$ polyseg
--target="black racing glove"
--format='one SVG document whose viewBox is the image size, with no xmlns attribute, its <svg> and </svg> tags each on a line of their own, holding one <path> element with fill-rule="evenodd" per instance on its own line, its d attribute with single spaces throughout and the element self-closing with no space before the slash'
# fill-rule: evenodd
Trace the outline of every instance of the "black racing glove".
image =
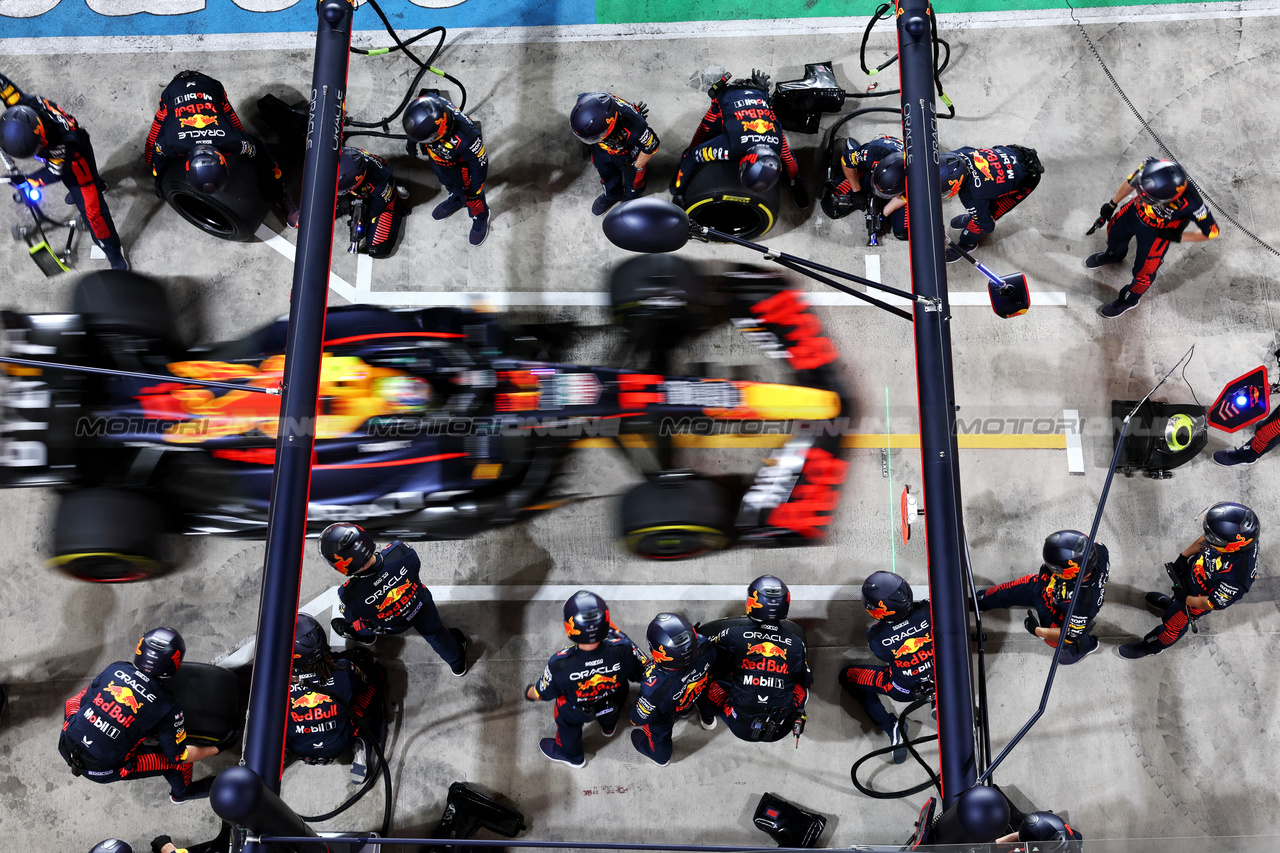
<svg viewBox="0 0 1280 853">
<path fill-rule="evenodd" d="M 709 87 L 707 94 L 712 100 L 716 100 L 725 90 L 732 76 L 727 71 L 723 76 Z"/>
<path fill-rule="evenodd" d="M 870 203 L 870 193 L 865 189 L 848 194 L 854 210 L 865 211 Z"/>
<path fill-rule="evenodd" d="M 1189 566 L 1188 558 L 1184 555 L 1179 555 L 1174 561 L 1165 564 L 1165 569 L 1171 581 L 1173 597 L 1184 603 L 1189 594 L 1185 580 Z"/>
<path fill-rule="evenodd" d="M 1029 610 L 1028 609 L 1026 618 L 1024 620 L 1024 626 L 1029 633 L 1034 636 L 1038 636 L 1035 631 L 1040 627 L 1041 627 L 1034 612 Z"/>
<path fill-rule="evenodd" d="M 1101 206 L 1099 217 L 1105 221 L 1109 221 L 1117 209 L 1117 205 L 1114 201 L 1110 201 Z"/>
<path fill-rule="evenodd" d="M 523 695 L 526 701 L 540 701 L 536 699 L 531 699 L 528 692 L 536 686 L 532 682 L 525 687 Z"/>
<path fill-rule="evenodd" d="M 346 639 L 357 640 L 361 639 L 356 633 L 351 623 L 344 619 L 339 617 L 331 620 L 331 627 L 338 635 Z"/>
<path fill-rule="evenodd" d="M 640 101 L 633 104 L 642 117 L 647 118 L 649 114 L 650 110 L 646 102 Z"/>
<path fill-rule="evenodd" d="M 755 84 L 757 88 L 767 92 L 768 87 L 770 80 L 770 75 L 761 70 L 753 69 L 752 74 L 752 80 Z"/>
<path fill-rule="evenodd" d="M 417 158 L 419 155 L 419 143 L 409 138 L 406 142 L 406 152 L 412 157 Z"/>
<path fill-rule="evenodd" d="M 797 208 L 806 209 L 810 206 L 810 198 L 806 190 L 802 181 L 797 177 L 789 182 L 793 200 Z"/>
<path fill-rule="evenodd" d="M 167 844 L 172 844 L 173 842 L 170 836 L 166 835 L 160 835 L 151 840 L 151 849 L 153 853 L 161 853 L 163 847 Z"/>
</svg>

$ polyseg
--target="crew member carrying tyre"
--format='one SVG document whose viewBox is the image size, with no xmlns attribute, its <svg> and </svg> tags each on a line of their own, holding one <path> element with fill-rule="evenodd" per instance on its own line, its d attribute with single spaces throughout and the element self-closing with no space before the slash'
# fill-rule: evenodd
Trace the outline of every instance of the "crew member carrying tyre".
<svg viewBox="0 0 1280 853">
<path fill-rule="evenodd" d="M 875 198 L 882 198 L 880 217 L 890 216 L 895 236 L 906 240 L 905 197 L 900 203 L 896 199 L 905 191 L 905 177 L 899 190 L 896 180 L 891 180 L 893 169 L 882 170 L 884 191 L 893 192 L 888 197 L 874 191 L 872 179 L 878 164 L 894 154 L 898 155 L 896 169 L 905 173 L 904 148 L 902 140 L 883 134 L 860 146 L 854 139 L 844 139 L 844 149 L 840 156 L 840 165 L 845 179 L 838 184 L 827 183 L 821 202 L 824 211 L 831 219 L 839 219 L 855 211 L 867 211 L 875 202 Z M 901 215 L 893 215 L 901 209 Z"/>
<path fill-rule="evenodd" d="M 1118 653 L 1126 659 L 1138 659 L 1160 653 L 1178 641 L 1197 619 L 1212 611 L 1224 610 L 1240 600 L 1249 590 L 1257 574 L 1259 522 L 1256 514 L 1248 507 L 1236 502 L 1218 502 L 1202 513 L 1202 535 L 1165 568 L 1172 582 L 1172 596 L 1156 591 L 1146 592 L 1146 604 L 1163 616 L 1162 623 L 1140 640 L 1119 646 Z"/>
<path fill-rule="evenodd" d="M 944 200 L 958 195 L 968 212 L 951 219 L 951 227 L 961 231 L 958 244 L 962 249 L 971 250 L 977 246 L 981 236 L 993 232 L 996 222 L 1011 211 L 1035 190 L 1044 171 L 1036 150 L 1022 146 L 1008 145 L 982 149 L 965 147 L 941 154 L 942 189 Z M 945 257 L 947 264 L 959 261 L 963 255 L 948 246 Z"/>
<path fill-rule="evenodd" d="M 224 87 L 219 81 L 197 71 L 187 70 L 176 75 L 163 91 L 144 149 L 144 159 L 154 176 L 156 196 L 165 198 L 160 180 L 171 164 L 182 160 L 187 181 L 195 190 L 208 195 L 215 194 L 226 187 L 238 157 L 259 162 L 272 175 L 278 200 L 289 227 L 298 228 L 299 212 L 282 179 L 281 170 L 265 145 L 247 131 L 230 103 Z"/>
<path fill-rule="evenodd" d="M 128 270 L 129 266 L 104 195 L 106 188 L 98 172 L 89 133 L 79 126 L 75 118 L 49 99 L 24 94 L 4 76 L 0 74 L 0 92 L 9 92 L 4 97 L 7 109 L 0 118 L 0 146 L 8 156 L 20 159 L 36 157 L 44 166 L 26 177 L 28 183 L 38 187 L 60 180 L 68 191 L 67 201 L 74 204 L 86 222 L 93 242 L 102 250 L 113 269 Z"/>
<path fill-rule="evenodd" d="M 700 723 L 704 729 L 712 730 L 720 717 L 737 738 L 747 741 L 775 742 L 789 735 L 799 738 L 806 721 L 805 708 L 812 677 L 808 664 L 804 632 L 800 626 L 787 620 L 790 598 L 788 586 L 776 576 L 762 575 L 750 583 L 746 600 L 746 615 L 717 620 L 697 629 L 718 649 L 716 675 L 698 701 Z"/>
<path fill-rule="evenodd" d="M 429 156 L 434 173 L 450 195 L 433 209 L 432 218 L 438 221 L 448 218 L 466 206 L 472 222 L 469 238 L 470 246 L 480 246 L 486 238 L 489 228 L 490 211 L 484 196 L 484 186 L 488 165 L 486 148 L 476 124 L 439 93 L 427 92 L 413 100 L 405 110 L 402 122 L 404 130 L 409 139 L 406 148 L 411 155 L 417 157 L 420 151 Z"/>
<path fill-rule="evenodd" d="M 1086 566 L 1083 555 L 1090 542 L 1085 534 L 1074 530 L 1062 530 L 1047 536 L 1042 549 L 1043 563 L 1038 573 L 1026 575 L 1015 580 L 978 591 L 979 610 L 985 611 L 1018 607 L 1031 607 L 1023 623 L 1028 632 L 1055 648 L 1061 641 L 1065 645 L 1058 661 L 1063 665 L 1074 664 L 1098 649 L 1099 641 L 1090 632 L 1097 614 L 1103 604 L 1109 572 L 1109 553 L 1104 545 L 1095 542 Z M 1082 567 L 1085 575 L 1070 623 L 1064 630 L 1065 617 Z"/>
<path fill-rule="evenodd" d="M 398 241 L 406 213 L 404 205 L 408 192 L 396 184 L 392 170 L 382 158 L 361 149 L 347 146 L 340 149 L 338 191 L 340 199 L 348 203 L 358 198 L 364 204 L 359 225 L 365 237 L 365 246 L 370 257 L 379 259 L 389 257 Z"/>
<path fill-rule="evenodd" d="M 580 94 L 570 116 L 571 130 L 577 139 L 591 148 L 591 160 L 599 175 L 603 191 L 593 202 L 591 209 L 592 215 L 601 216 L 620 200 L 641 197 L 646 187 L 646 165 L 659 148 L 660 139 L 647 122 L 648 108 L 643 102 L 633 104 L 610 93 L 592 92 Z"/>
<path fill-rule="evenodd" d="M 1102 206 L 1096 227 L 1107 224 L 1107 247 L 1105 251 L 1092 254 L 1084 262 L 1086 268 L 1093 269 L 1123 261 L 1127 254 L 1130 241 L 1136 239 L 1137 243 L 1132 282 L 1122 289 L 1116 299 L 1098 308 L 1101 317 L 1113 319 L 1135 306 L 1153 283 L 1171 242 L 1199 242 L 1215 239 L 1220 235 L 1215 220 L 1195 187 L 1191 185 L 1182 167 L 1175 161 L 1149 157 L 1119 187 L 1111 200 Z M 1186 233 L 1185 229 L 1194 220 L 1199 232 Z M 1117 210 L 1127 197 L 1135 193 L 1135 197 Z"/>
<path fill-rule="evenodd" d="M 89 686 L 65 702 L 65 718 L 57 748 L 75 775 L 102 784 L 128 779 L 164 776 L 171 788 L 171 800 L 176 803 L 208 797 L 214 776 L 193 782 L 193 763 L 219 753 L 218 747 L 183 746 L 186 736 L 183 711 L 163 682 L 178 671 L 187 647 L 177 630 L 163 626 L 146 632 L 140 639 L 132 663 L 117 661 L 105 668 Z M 157 737 L 159 746 L 146 746 L 147 737 Z"/>
<path fill-rule="evenodd" d="M 657 615 L 650 623 L 646 634 L 652 661 L 646 669 L 637 701 L 630 713 L 631 722 L 640 728 L 631 732 L 633 747 L 660 767 L 668 766 L 673 753 L 672 732 L 677 717 L 691 709 L 707 685 L 717 654 L 716 646 L 701 639 L 693 625 L 681 614 L 663 612 Z"/>
<path fill-rule="evenodd" d="M 420 580 L 420 559 L 414 550 L 396 539 L 378 551 L 372 538 L 363 528 L 351 523 L 334 523 L 325 528 L 319 539 L 320 553 L 338 572 L 348 578 L 338 590 L 341 616 L 332 620 L 332 627 L 340 636 L 362 642 L 370 642 L 379 635 L 404 633 L 412 628 L 418 631 L 457 677 L 467 673 L 466 654 L 468 642 L 461 630 L 444 626 L 429 590 Z"/>
<path fill-rule="evenodd" d="M 892 756 L 895 765 L 906 761 L 908 732 L 899 723 L 897 716 L 885 709 L 878 696 L 883 695 L 900 702 L 909 702 L 932 695 L 934 688 L 933 662 L 934 652 L 928 599 L 915 603 L 910 585 L 898 575 L 879 570 L 868 577 L 861 588 L 864 608 L 876 621 L 867 631 L 867 641 L 873 654 L 888 666 L 850 665 L 839 673 L 839 683 L 862 707 L 870 719 L 884 731 L 894 749 Z"/>
<path fill-rule="evenodd" d="M 540 750 L 548 759 L 578 768 L 585 766 L 586 759 L 582 744 L 583 727 L 597 721 L 605 738 L 612 738 L 627 702 L 630 682 L 640 682 L 648 662 L 630 639 L 613 625 L 605 599 L 581 589 L 566 601 L 563 608 L 563 627 L 573 645 L 554 654 L 549 660 L 539 681 L 526 686 L 523 696 L 530 701 L 552 701 L 557 736 L 539 740 Z"/>
<path fill-rule="evenodd" d="M 370 657 L 364 649 L 357 649 L 341 654 L 332 654 L 322 626 L 310 615 L 299 613 L 296 621 L 290 694 L 289 720 L 285 736 L 285 749 L 307 764 L 329 764 L 349 750 L 352 754 L 351 784 L 364 783 L 371 757 L 375 756 L 365 735 L 381 737 L 382 707 L 377 687 L 377 664 L 369 658 L 363 668 L 356 663 L 356 657 Z"/>
<path fill-rule="evenodd" d="M 685 190 L 696 171 L 709 162 L 725 161 L 737 164 L 741 185 L 755 192 L 765 192 L 774 186 L 784 170 L 796 207 L 807 208 L 809 204 L 808 194 L 798 176 L 799 168 L 768 99 L 769 75 L 754 69 L 752 77 L 732 79 L 726 74 L 708 90 L 711 103 L 682 159 L 672 187 L 673 201 L 683 207 Z"/>
</svg>

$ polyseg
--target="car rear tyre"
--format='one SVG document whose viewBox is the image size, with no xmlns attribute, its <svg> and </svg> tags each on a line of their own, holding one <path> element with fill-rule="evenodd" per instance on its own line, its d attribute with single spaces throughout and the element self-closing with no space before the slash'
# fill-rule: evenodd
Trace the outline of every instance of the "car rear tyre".
<svg viewBox="0 0 1280 853">
<path fill-rule="evenodd" d="M 613 322 L 638 338 L 645 339 L 656 337 L 668 342 L 676 341 L 700 329 L 713 319 L 710 315 L 710 299 L 698 269 L 693 263 L 672 254 L 636 255 L 613 270 L 610 277 L 610 291 Z"/>
<path fill-rule="evenodd" d="M 642 558 L 666 560 L 687 559 L 727 547 L 732 538 L 733 510 L 728 494 L 719 484 L 693 474 L 664 474 L 636 486 L 624 495 L 621 510 L 622 539 L 628 550 Z"/>
<path fill-rule="evenodd" d="M 161 574 L 168 569 L 163 556 L 161 537 L 165 530 L 163 514 L 158 504 L 138 493 L 106 488 L 96 488 L 64 494 L 59 506 L 55 523 L 53 556 L 49 561 L 50 565 L 77 579 L 103 583 L 137 581 Z"/>
<path fill-rule="evenodd" d="M 766 192 L 756 193 L 742 186 L 736 165 L 721 161 L 707 164 L 693 175 L 684 193 L 685 208 L 692 222 L 743 239 L 752 240 L 769 232 L 779 216 L 781 180 Z"/>
<path fill-rule="evenodd" d="M 176 161 L 168 166 L 160 181 L 160 190 L 163 198 L 180 216 L 199 229 L 217 238 L 238 242 L 250 242 L 277 200 L 274 194 L 279 192 L 267 170 L 266 157 L 254 158 L 239 157 L 232 162 L 227 187 L 215 194 L 205 194 L 195 189 L 186 181 L 184 163 Z"/>
<path fill-rule="evenodd" d="M 77 284 L 72 299 L 72 311 L 82 317 L 87 330 L 97 333 L 136 335 L 161 341 L 180 350 L 182 344 L 176 329 L 176 320 L 164 288 L 155 280 L 133 272 L 106 270 L 85 275 Z"/>
</svg>

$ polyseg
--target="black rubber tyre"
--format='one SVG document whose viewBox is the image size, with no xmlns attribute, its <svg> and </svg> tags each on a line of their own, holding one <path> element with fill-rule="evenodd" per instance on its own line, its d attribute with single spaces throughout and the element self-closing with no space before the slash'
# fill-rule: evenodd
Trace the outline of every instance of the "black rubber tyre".
<svg viewBox="0 0 1280 853">
<path fill-rule="evenodd" d="M 243 717 L 240 706 L 240 681 L 235 673 L 211 664 L 195 662 L 184 662 L 173 676 L 164 683 L 183 710 L 185 727 L 190 742 L 200 746 L 215 746 L 222 750 L 234 744 L 239 737 Z"/>
<path fill-rule="evenodd" d="M 684 194 L 685 208 L 692 222 L 744 239 L 754 239 L 768 233 L 779 217 L 781 180 L 766 193 L 756 193 L 742 187 L 736 165 L 727 162 L 717 161 L 707 164 L 693 175 Z"/>
<path fill-rule="evenodd" d="M 277 192 L 266 157 L 250 158 L 239 157 L 232 162 L 227 186 L 217 194 L 205 194 L 193 188 L 186 180 L 184 162 L 176 161 L 169 165 L 160 179 L 160 188 L 165 201 L 180 215 L 197 228 L 215 237 L 236 242 L 249 242 L 278 199 Z"/>
<path fill-rule="evenodd" d="M 733 508 L 728 495 L 719 484 L 696 475 L 662 475 L 634 487 L 624 495 L 621 508 L 621 530 L 623 542 L 629 551 L 641 557 L 665 560 L 687 559 L 727 547 L 733 536 Z"/>
<path fill-rule="evenodd" d="M 56 515 L 52 557 L 48 564 L 75 578 L 93 582 L 125 582 L 141 580 L 161 574 L 168 569 L 163 556 L 161 537 L 166 528 L 161 510 L 154 502 L 138 493 L 106 488 L 95 488 L 69 493 L 63 496 Z"/>
<path fill-rule="evenodd" d="M 89 274 L 80 279 L 73 292 L 72 311 L 82 317 L 88 330 L 101 333 L 130 334 L 157 339 L 177 347 L 183 346 L 176 330 L 175 315 L 169 303 L 165 289 L 155 280 L 134 272 L 106 270 Z"/>
<path fill-rule="evenodd" d="M 694 264 L 678 256 L 670 254 L 652 254 L 633 257 L 615 268 L 610 275 L 610 291 L 613 323 L 642 338 L 658 337 L 665 341 L 675 341 L 706 326 L 711 320 L 711 301 L 702 276 Z"/>
</svg>

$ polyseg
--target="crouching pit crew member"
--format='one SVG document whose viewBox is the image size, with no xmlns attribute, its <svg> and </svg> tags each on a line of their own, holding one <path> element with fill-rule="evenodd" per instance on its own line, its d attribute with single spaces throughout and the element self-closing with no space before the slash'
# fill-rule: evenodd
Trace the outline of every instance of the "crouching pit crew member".
<svg viewBox="0 0 1280 853">
<path fill-rule="evenodd" d="M 592 163 L 599 175 L 603 193 L 594 200 L 591 209 L 592 215 L 601 216 L 620 200 L 638 198 L 643 194 L 647 184 L 646 173 L 647 163 L 659 148 L 660 139 L 647 123 L 648 107 L 643 102 L 633 104 L 609 93 L 593 92 L 580 94 L 570 116 L 571 130 L 577 139 L 590 147 Z"/>
<path fill-rule="evenodd" d="M 409 141 L 406 146 L 410 155 L 417 156 L 420 150 L 429 156 L 434 173 L 450 195 L 433 209 L 431 218 L 442 221 L 466 206 L 472 221 L 468 243 L 473 246 L 480 246 L 488 235 L 490 211 L 483 194 L 488 165 L 486 148 L 476 124 L 439 93 L 427 92 L 413 100 L 405 111 L 402 124 Z"/>
<path fill-rule="evenodd" d="M 805 724 L 805 707 L 812 678 L 808 665 L 804 631 L 799 625 L 786 620 L 789 610 L 790 594 L 786 584 L 777 577 L 765 575 L 754 580 L 748 587 L 746 615 L 717 620 L 698 629 L 717 650 L 717 665 L 713 679 L 698 701 L 700 722 L 704 729 L 714 729 L 718 717 L 724 719 L 727 726 L 738 738 L 749 741 L 775 742 L 789 735 L 799 738 Z"/>
<path fill-rule="evenodd" d="M 193 782 L 193 763 L 219 753 L 216 747 L 184 746 L 186 735 L 183 712 L 163 682 L 179 669 L 187 648 L 179 632 L 165 626 L 147 631 L 139 641 L 132 663 L 117 661 L 108 666 L 89 686 L 65 702 L 65 719 L 57 748 L 74 774 L 102 784 L 127 779 L 163 776 L 170 785 L 172 802 L 182 802 L 207 797 L 214 778 L 209 777 Z M 159 746 L 146 746 L 145 738 L 157 737 Z"/>
<path fill-rule="evenodd" d="M 98 172 L 89 133 L 78 124 L 75 118 L 49 99 L 24 94 L 0 73 L 0 89 L 9 108 L 0 117 L 0 147 L 8 156 L 20 159 L 37 158 L 44 166 L 26 177 L 27 182 L 37 187 L 60 180 L 68 191 L 67 202 L 75 205 L 86 223 L 92 240 L 104 253 L 113 269 L 128 270 L 129 266 L 104 195 L 107 188 Z"/>
<path fill-rule="evenodd" d="M 1146 599 L 1148 606 L 1163 614 L 1163 622 L 1139 641 L 1120 646 L 1118 652 L 1123 658 L 1136 659 L 1158 654 L 1178 641 L 1198 618 L 1212 611 L 1227 609 L 1247 593 L 1257 574 L 1259 520 L 1250 508 L 1236 502 L 1220 502 L 1207 509 L 1202 516 L 1203 534 L 1166 567 L 1173 585 L 1172 596 L 1157 591 L 1147 592 Z"/>
<path fill-rule="evenodd" d="M 694 627 L 683 615 L 663 612 L 657 615 L 650 624 L 646 634 L 652 661 L 646 669 L 637 701 L 630 714 L 631 722 L 640 728 L 631 732 L 633 747 L 661 767 L 668 766 L 673 752 L 672 732 L 677 716 L 691 709 L 707 685 L 711 668 L 715 662 L 717 653 L 715 645 L 701 640 Z"/>
<path fill-rule="evenodd" d="M 376 753 L 365 737 L 381 737 L 382 706 L 375 682 L 377 663 L 365 661 L 367 673 L 353 658 L 367 656 L 363 649 L 336 655 L 331 652 L 323 628 L 312 616 L 299 613 L 296 622 L 290 695 L 289 723 L 286 729 L 285 744 L 287 750 L 307 764 L 330 764 L 349 749 L 352 753 L 351 780 L 354 785 L 365 781 L 369 765 Z"/>
<path fill-rule="evenodd" d="M 682 159 L 672 187 L 674 203 L 684 207 L 687 187 L 694 174 L 707 163 L 717 161 L 736 162 L 742 186 L 754 192 L 766 192 L 774 186 L 784 170 L 796 207 L 807 208 L 810 200 L 799 176 L 799 168 L 768 99 L 769 74 L 754 70 L 752 77 L 730 80 L 727 74 L 709 89 L 708 94 L 712 101 Z"/>
<path fill-rule="evenodd" d="M 339 160 L 338 194 L 341 201 L 350 204 L 359 199 L 362 207 L 358 224 L 369 256 L 378 259 L 389 257 L 399 239 L 406 211 L 404 206 L 409 193 L 396 184 L 392 170 L 382 158 L 361 149 L 347 146 L 341 149 Z"/>
<path fill-rule="evenodd" d="M 540 739 L 539 748 L 548 759 L 578 768 L 585 765 L 582 737 L 584 725 L 595 721 L 606 738 L 612 738 L 628 698 L 629 682 L 640 682 L 647 662 L 627 636 L 612 625 L 607 604 L 602 598 L 586 590 L 580 590 L 568 599 L 563 608 L 563 627 L 573 645 L 554 654 L 548 662 L 541 679 L 525 688 L 525 698 L 530 701 L 553 701 L 556 737 Z"/>
<path fill-rule="evenodd" d="M 1041 842 L 1032 849 L 1040 853 L 1057 853 L 1068 849 L 1065 842 L 1082 840 L 1083 836 L 1052 811 L 1036 811 L 1025 815 L 1017 831 L 997 838 L 995 843 Z"/>
<path fill-rule="evenodd" d="M 410 547 L 395 539 L 379 551 L 372 538 L 363 528 L 351 523 L 334 523 L 325 528 L 319 539 L 321 555 L 338 571 L 349 579 L 338 589 L 341 617 L 332 620 L 332 629 L 345 638 L 367 642 L 379 635 L 404 633 L 412 628 L 418 631 L 457 677 L 467 672 L 466 653 L 468 642 L 461 630 L 443 625 L 428 588 L 420 582 L 420 558 Z"/>
<path fill-rule="evenodd" d="M 1088 565 L 1084 566 L 1084 553 L 1089 543 L 1088 537 L 1079 531 L 1064 530 L 1053 533 L 1045 540 L 1042 551 L 1043 563 L 1038 573 L 1024 576 L 1012 581 L 982 590 L 978 594 L 979 608 L 983 611 L 1016 607 L 1034 607 L 1035 611 L 1028 611 L 1024 624 L 1028 632 L 1055 648 L 1061 641 L 1065 645 L 1058 661 L 1063 665 L 1074 664 L 1099 648 L 1099 641 L 1090 632 L 1097 614 L 1103 604 L 1109 572 L 1109 555 L 1105 545 L 1094 543 Z M 1065 616 L 1082 567 L 1086 575 L 1069 624 L 1064 627 Z"/>
<path fill-rule="evenodd" d="M 163 197 L 159 181 L 172 162 L 183 161 L 187 181 L 194 189 L 207 194 L 217 193 L 227 186 L 232 165 L 239 156 L 261 162 L 273 177 L 278 200 L 289 227 L 298 228 L 299 212 L 282 179 L 281 170 L 264 144 L 246 131 L 220 82 L 197 71 L 187 70 L 176 75 L 162 93 L 144 149 L 144 158 L 156 180 L 156 196 Z"/>
<path fill-rule="evenodd" d="M 1102 206 L 1095 228 L 1107 224 L 1107 249 L 1091 255 L 1084 262 L 1086 268 L 1093 269 L 1123 261 L 1128 251 L 1129 243 L 1136 238 L 1137 243 L 1131 283 L 1122 289 L 1115 300 L 1100 307 L 1099 314 L 1105 318 L 1115 318 L 1137 305 L 1154 281 L 1171 242 L 1199 242 L 1216 239 L 1220 235 L 1215 220 L 1195 187 L 1190 185 L 1184 170 L 1176 161 L 1151 158 L 1145 160 L 1118 189 L 1111 200 Z M 1194 220 L 1199 232 L 1185 233 L 1185 229 Z M 1117 209 L 1127 197 L 1136 192 L 1136 197 Z"/>
<path fill-rule="evenodd" d="M 873 654 L 888 666 L 850 665 L 839 674 L 839 683 L 862 707 L 869 718 L 885 732 L 895 749 L 892 755 L 895 764 L 904 763 L 909 752 L 905 743 L 909 735 L 900 725 L 896 715 L 886 710 L 878 697 L 882 695 L 900 702 L 910 702 L 933 694 L 934 689 L 933 666 L 934 651 L 928 599 L 915 603 L 910 585 L 898 575 L 880 570 L 863 581 L 862 594 L 864 608 L 876 621 L 867 631 L 867 641 Z"/>
<path fill-rule="evenodd" d="M 961 231 L 957 245 L 966 250 L 975 249 L 982 235 L 993 232 L 996 223 L 1030 195 L 1038 185 L 1044 170 L 1035 150 L 1024 146 L 1008 145 L 982 149 L 965 147 L 941 154 L 942 188 L 944 199 L 958 195 L 968 212 L 951 219 L 951 227 Z M 961 260 L 959 252 L 948 247 L 945 257 L 947 264 Z"/>
</svg>

